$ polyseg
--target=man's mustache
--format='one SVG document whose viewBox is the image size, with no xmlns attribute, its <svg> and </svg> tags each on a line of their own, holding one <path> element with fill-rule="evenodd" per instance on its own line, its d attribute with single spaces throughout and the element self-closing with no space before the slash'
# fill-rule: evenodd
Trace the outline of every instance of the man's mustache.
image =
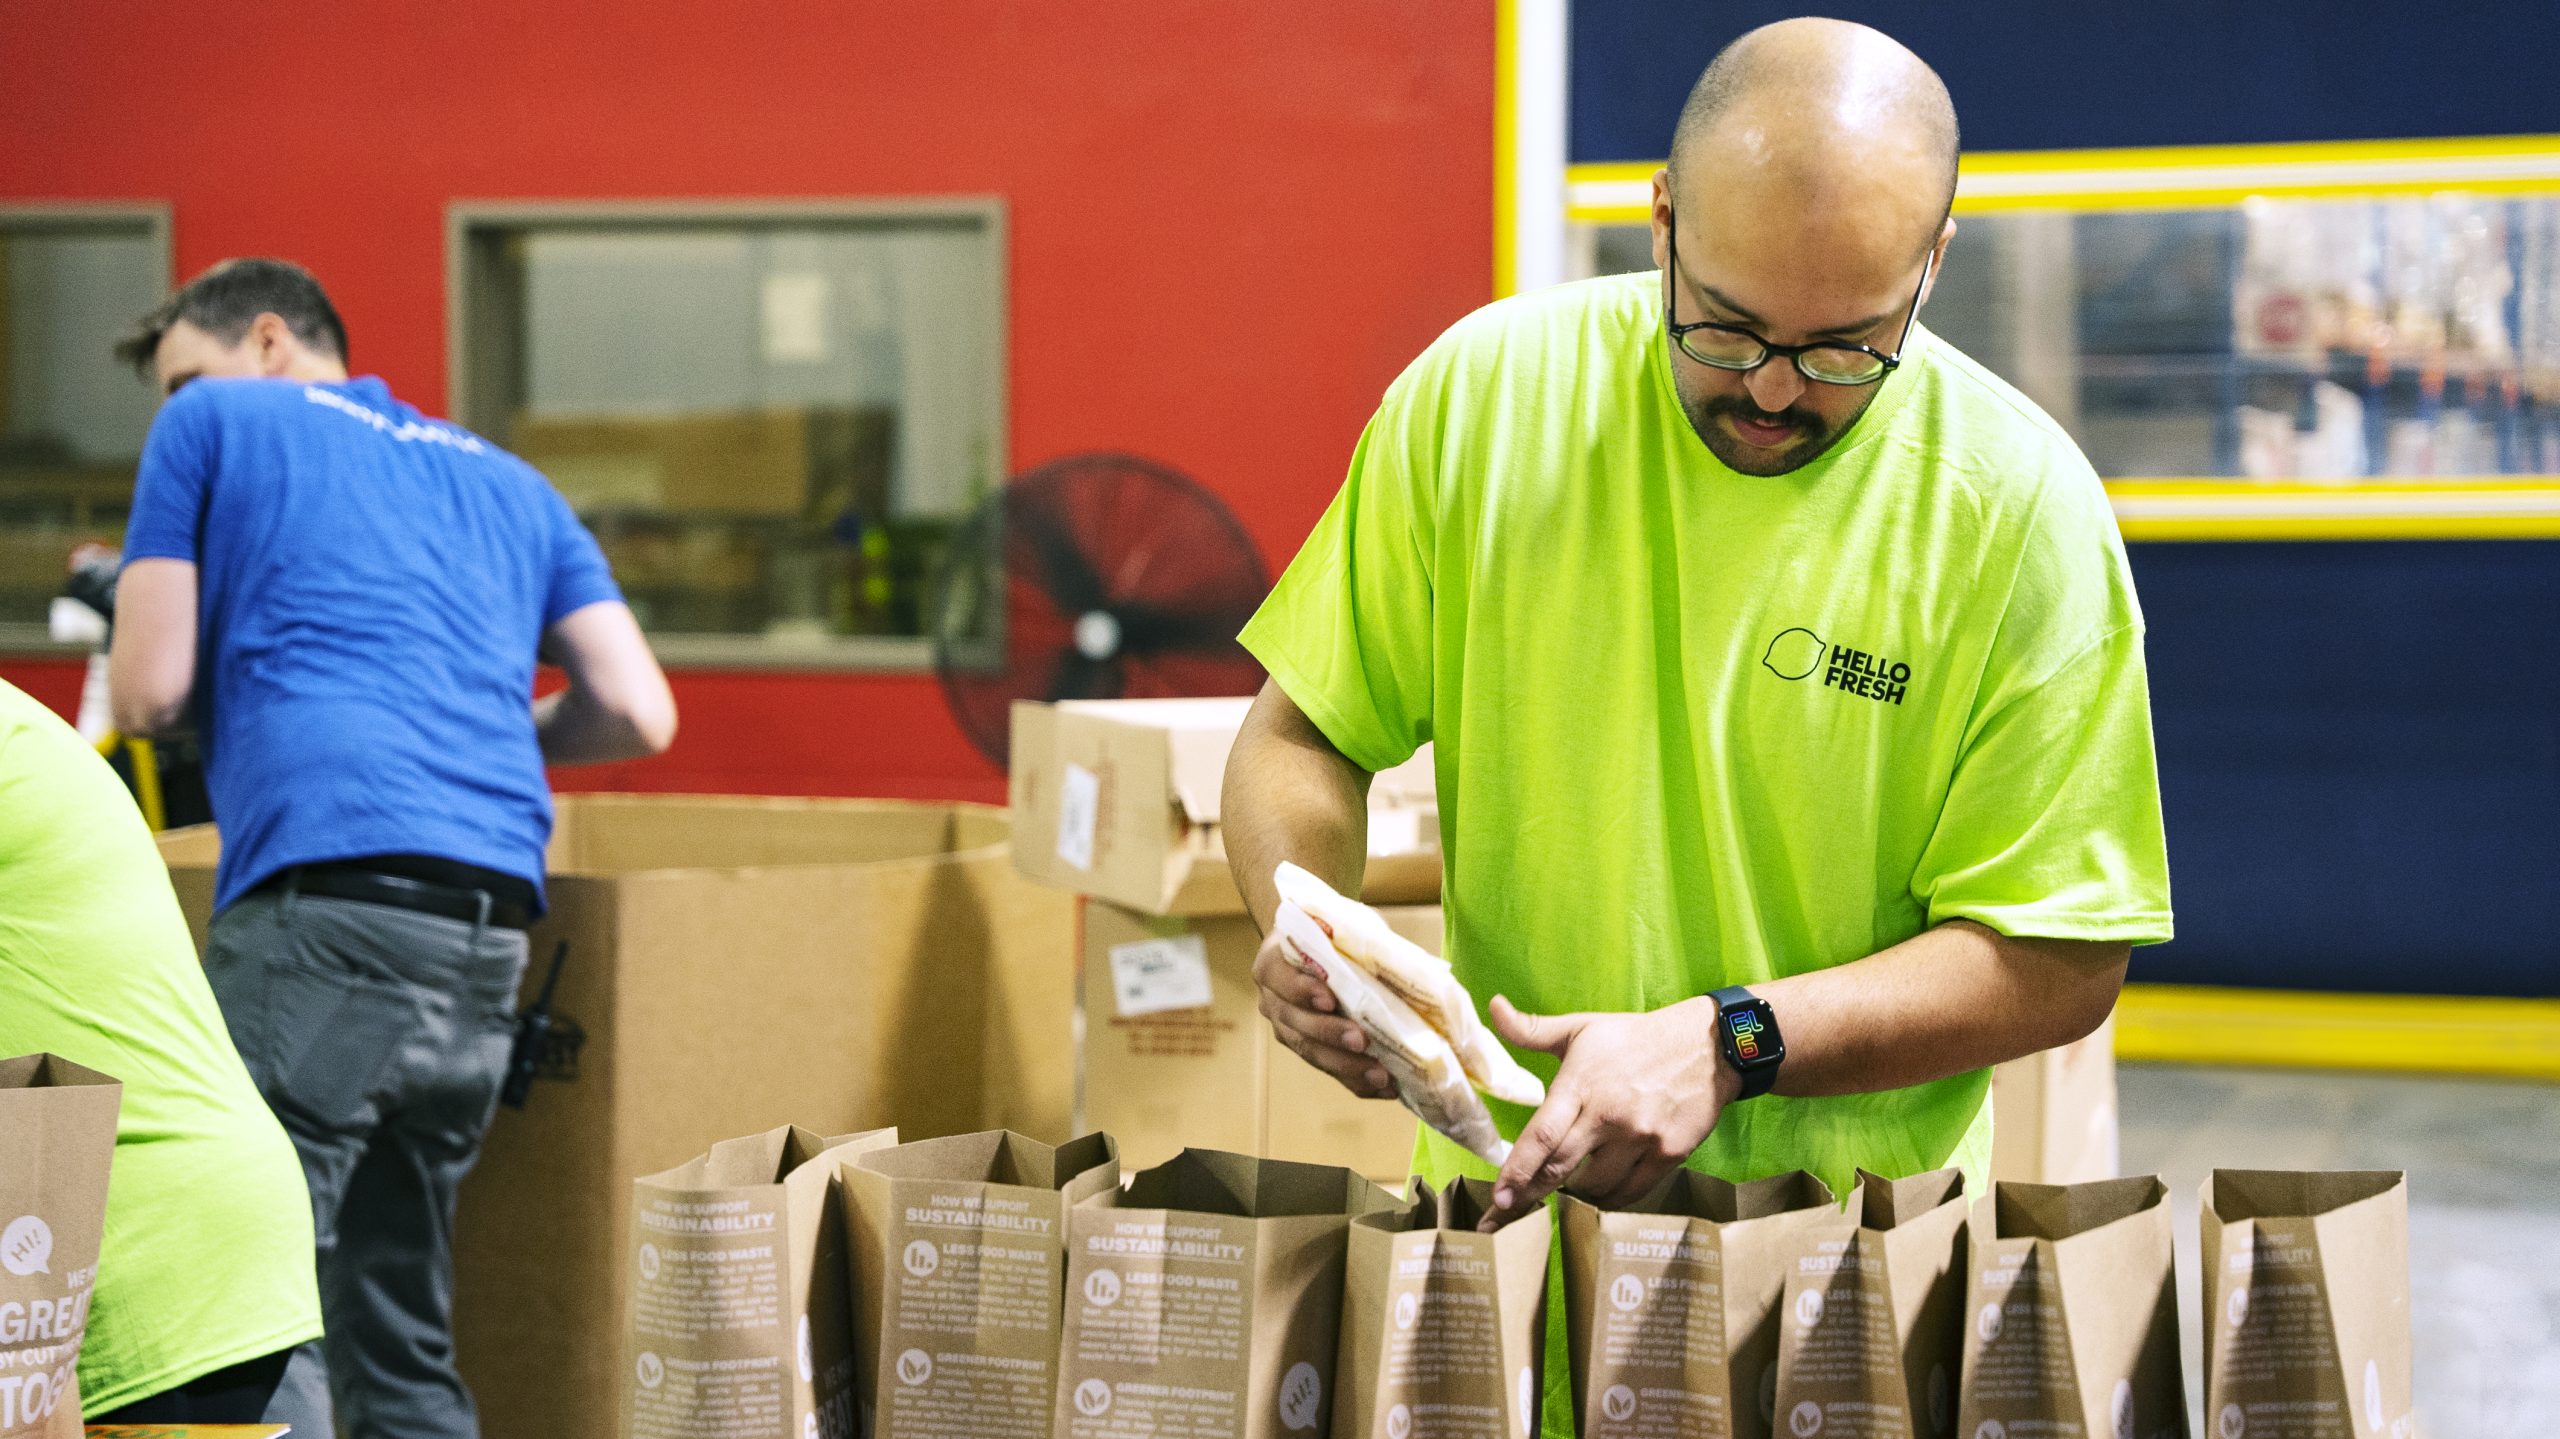
<svg viewBox="0 0 2560 1439">
<path fill-rule="evenodd" d="M 1783 425 L 1804 434 L 1819 434 L 1822 424 L 1821 418 L 1811 412 L 1793 407 L 1774 413 L 1764 411 L 1751 401 L 1726 398 L 1715 398 L 1707 401 L 1703 407 L 1708 415 L 1729 415 L 1735 418 L 1770 426 Z"/>
</svg>

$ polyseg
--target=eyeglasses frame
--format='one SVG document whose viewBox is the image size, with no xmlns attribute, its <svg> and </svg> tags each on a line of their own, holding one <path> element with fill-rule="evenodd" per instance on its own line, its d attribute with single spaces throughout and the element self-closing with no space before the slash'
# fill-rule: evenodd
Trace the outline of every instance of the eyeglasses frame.
<svg viewBox="0 0 2560 1439">
<path fill-rule="evenodd" d="M 1665 319 L 1667 338 L 1685 355 L 1702 365 L 1734 373 L 1750 373 L 1779 355 L 1787 358 L 1806 382 L 1848 387 L 1878 384 L 1899 367 L 1916 321 L 1917 311 L 1928 288 L 1940 247 L 1933 244 L 1924 262 L 1922 276 L 1913 293 L 1903 329 L 1891 354 L 1857 342 L 1834 340 L 1798 345 L 1780 345 L 1745 327 L 1710 320 L 1678 325 L 1672 322 L 1675 287 L 1687 279 L 1677 259 L 1676 216 L 1671 214 L 1666 226 Z M 1809 352 L 1824 349 L 1846 350 L 1864 354 L 1882 363 L 1882 367 L 1874 376 L 1861 380 L 1839 380 L 1816 375 L 1806 370 L 1802 358 Z M 1701 330 L 1714 330 L 1747 338 L 1762 348 L 1759 356 L 1746 364 L 1736 364 L 1703 357 L 1686 345 L 1685 336 Z"/>
</svg>

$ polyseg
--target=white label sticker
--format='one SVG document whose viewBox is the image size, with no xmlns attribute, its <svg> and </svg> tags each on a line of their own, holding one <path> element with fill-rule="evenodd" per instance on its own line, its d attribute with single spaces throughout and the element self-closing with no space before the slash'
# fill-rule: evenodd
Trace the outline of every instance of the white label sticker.
<svg viewBox="0 0 2560 1439">
<path fill-rule="evenodd" d="M 1128 1017 L 1208 1006 L 1212 1000 L 1211 982 L 1204 940 L 1195 934 L 1116 945 L 1109 952 L 1118 1015 Z"/>
<path fill-rule="evenodd" d="M 1098 818 L 1099 780 L 1094 771 L 1071 764 L 1066 767 L 1061 787 L 1056 851 L 1061 861 L 1080 871 L 1091 871 Z"/>
</svg>

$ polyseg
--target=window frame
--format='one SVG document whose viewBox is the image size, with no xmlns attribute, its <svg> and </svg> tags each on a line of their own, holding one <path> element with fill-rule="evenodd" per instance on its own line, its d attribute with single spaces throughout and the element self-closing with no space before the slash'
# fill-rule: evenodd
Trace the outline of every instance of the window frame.
<svg viewBox="0 0 2560 1439">
<path fill-rule="evenodd" d="M 174 207 L 166 201 L 89 201 L 37 202 L 0 201 L 0 234 L 49 233 L 124 229 L 139 225 L 157 251 L 164 289 L 151 303 L 164 299 L 175 288 Z M 90 654 L 87 644 L 55 642 L 46 624 L 0 621 L 0 656 L 52 659 Z M 102 351 L 114 342 L 115 336 L 101 334 L 96 340 Z"/>
<path fill-rule="evenodd" d="M 491 397 L 474 393 L 499 378 L 474 372 L 468 341 L 474 319 L 496 300 L 475 261 L 486 239 L 513 233 L 656 228 L 672 231 L 797 226 L 891 229 L 916 222 L 977 225 L 992 243 L 986 284 L 994 320 L 989 342 L 995 371 L 984 399 L 989 448 L 1000 484 L 1010 476 L 1010 256 L 1007 205 L 1000 195 L 748 200 L 666 198 L 562 201 L 458 200 L 447 205 L 445 247 L 447 413 L 468 427 Z M 824 671 L 917 674 L 934 670 L 934 642 L 930 636 L 833 636 L 811 639 L 651 631 L 648 643 L 668 668 Z"/>
</svg>

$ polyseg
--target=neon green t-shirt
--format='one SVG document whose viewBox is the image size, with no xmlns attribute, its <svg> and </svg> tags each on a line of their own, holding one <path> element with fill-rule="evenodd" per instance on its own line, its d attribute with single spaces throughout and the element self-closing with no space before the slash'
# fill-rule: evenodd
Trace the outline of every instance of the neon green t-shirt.
<svg viewBox="0 0 2560 1439">
<path fill-rule="evenodd" d="M 1744 477 L 1716 460 L 1678 407 L 1662 332 L 1659 273 L 1591 280 L 1496 304 L 1457 324 L 1394 383 L 1356 450 L 1344 487 L 1243 637 L 1290 698 L 1357 764 L 1381 770 L 1436 739 L 1451 962 L 1481 1002 L 1499 991 L 1533 1013 L 1649 1010 L 1711 991 L 1854 961 L 1957 917 L 2012 935 L 2149 943 L 2171 935 L 2139 610 L 2103 488 L 2067 436 L 2018 393 L 1923 330 L 1859 422 L 1820 460 L 1782 477 Z M 1980 1186 L 1990 1154 L 1985 1070 L 1898 1091 L 1834 1098 L 1763 1097 L 1729 1108 L 1691 1164 L 1739 1180 L 1806 1167 L 1844 1194 L 1858 1165 L 1893 1177 L 1956 1163 Z M 1434 1181 L 1484 1168 L 1427 1132 L 1420 1170 Z M 1509 1134 L 1527 1112 L 1495 1105 Z"/>
<path fill-rule="evenodd" d="M 55 715 L 20 691 L 0 681 L 0 1056 L 50 1051 L 124 1083 L 100 1264 L 78 1371 L 86 1410 L 103 1412 L 228 1366 L 289 1348 L 321 1334 L 309 1200 L 295 1151 L 240 1061 L 204 976 L 162 862 L 134 802 L 99 755 Z"/>
<path fill-rule="evenodd" d="M 1381 771 L 1436 740 L 1450 959 L 1480 1003 L 1501 992 L 1530 1012 L 1646 1011 L 1711 991 L 1850 962 L 1958 917 L 2016 936 L 2157 943 L 2172 932 L 2138 607 L 2106 496 L 2077 447 L 2027 399 L 1922 329 L 1859 422 L 1820 460 L 1782 477 L 1738 475 L 1700 442 L 1676 400 L 1654 273 L 1573 284 L 1487 307 L 1452 328 L 1397 379 L 1362 437 L 1343 488 L 1242 638 L 1288 695 L 1356 764 Z M 1985 1070 L 1906 1089 L 1838 1098 L 1763 1097 L 1729 1107 L 1689 1164 L 1737 1181 L 1808 1168 L 1845 1196 L 1858 1166 L 1893 1178 L 1953 1164 L 1983 1193 L 1992 1139 Z M 1551 1299 L 1545 1431 L 1572 1434 L 1561 1300 Z M 1432 1183 L 1491 1169 L 1425 1128 L 1415 1170 Z M 1529 1112 L 1492 1101 L 1498 1124 L 1514 1136 Z M 1552 1057 L 1521 1058 L 1552 1078 Z"/>
</svg>

